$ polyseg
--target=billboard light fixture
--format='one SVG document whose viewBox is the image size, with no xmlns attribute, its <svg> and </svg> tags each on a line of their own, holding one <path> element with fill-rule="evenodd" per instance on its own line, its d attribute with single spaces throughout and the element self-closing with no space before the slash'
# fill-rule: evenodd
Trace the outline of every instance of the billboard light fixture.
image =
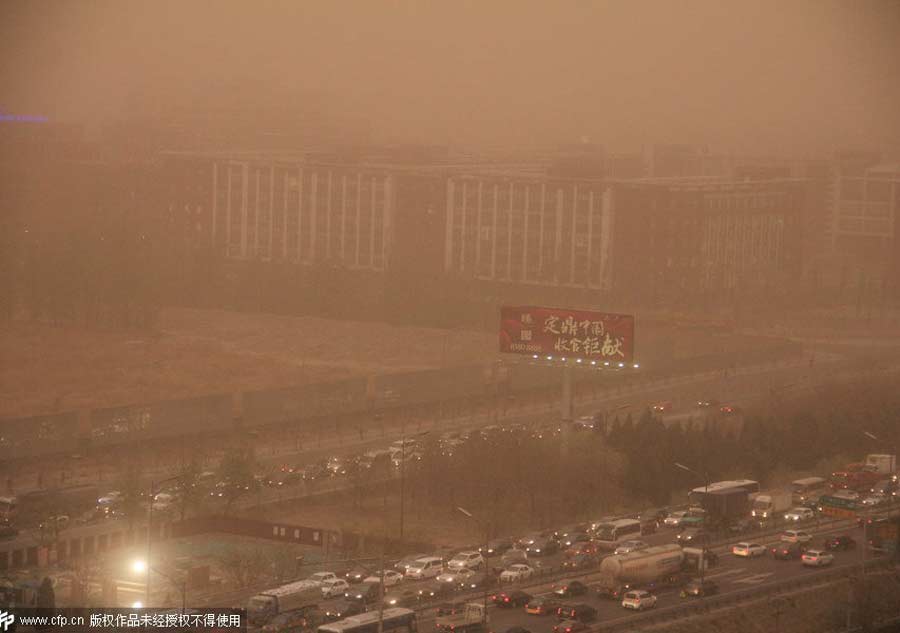
<svg viewBox="0 0 900 633">
<path fill-rule="evenodd" d="M 595 361 L 591 361 L 591 365 L 595 366 L 598 363 Z"/>
<path fill-rule="evenodd" d="M 566 358 L 564 357 L 563 356 L 560 360 L 563 362 L 566 362 Z"/>
<path fill-rule="evenodd" d="M 552 360 L 552 356 L 549 356 L 549 354 L 546 358 L 546 360 Z"/>
<path fill-rule="evenodd" d="M 604 366 L 609 366 L 610 364 L 607 360 L 605 363 L 604 361 Z"/>
<path fill-rule="evenodd" d="M 533 355 L 533 359 L 538 359 L 538 355 Z"/>
<path fill-rule="evenodd" d="M 620 368 L 623 367 L 624 367 L 624 363 L 620 362 L 618 365 Z"/>
<path fill-rule="evenodd" d="M 639 364 L 635 363 L 633 366 L 633 368 L 637 369 L 639 368 Z"/>
</svg>

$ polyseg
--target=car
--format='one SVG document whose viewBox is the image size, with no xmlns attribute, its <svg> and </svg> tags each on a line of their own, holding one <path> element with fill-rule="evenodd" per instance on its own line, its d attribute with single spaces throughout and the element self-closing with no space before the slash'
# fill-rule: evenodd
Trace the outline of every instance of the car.
<svg viewBox="0 0 900 633">
<path fill-rule="evenodd" d="M 417 592 L 419 600 L 430 600 L 438 598 L 444 598 L 453 594 L 457 591 L 457 586 L 453 584 L 449 583 L 435 581 L 431 581 L 422 585 Z"/>
<path fill-rule="evenodd" d="M 317 582 L 323 583 L 327 581 L 336 579 L 339 577 L 333 572 L 326 572 L 318 572 L 310 575 L 308 579 Z"/>
<path fill-rule="evenodd" d="M 728 532 L 734 535 L 743 534 L 753 529 L 753 523 L 748 519 L 745 518 L 734 521 L 728 525 Z"/>
<path fill-rule="evenodd" d="M 506 629 L 505 633 L 531 633 L 531 631 L 522 627 L 517 626 L 513 626 Z"/>
<path fill-rule="evenodd" d="M 855 549 L 856 543 L 854 539 L 848 535 L 834 535 L 826 538 L 823 544 L 823 548 L 827 550 L 846 550 Z"/>
<path fill-rule="evenodd" d="M 515 564 L 502 571 L 500 575 L 500 582 L 515 582 L 529 579 L 533 576 L 534 570 L 531 566 L 524 564 Z"/>
<path fill-rule="evenodd" d="M 810 520 L 815 517 L 815 513 L 811 508 L 798 506 L 793 508 L 786 513 L 783 518 L 787 521 L 793 521 L 793 522 Z"/>
<path fill-rule="evenodd" d="M 696 405 L 698 409 L 699 408 L 703 409 L 717 407 L 719 406 L 719 401 L 710 397 L 709 399 L 704 399 L 697 401 Z"/>
<path fill-rule="evenodd" d="M 623 542 L 614 550 L 614 554 L 618 555 L 621 554 L 625 554 L 636 551 L 646 549 L 650 546 L 643 541 L 637 540 L 629 540 Z"/>
<path fill-rule="evenodd" d="M 533 598 L 532 594 L 519 590 L 514 590 L 507 592 L 501 592 L 493 595 L 492 600 L 498 607 L 507 608 L 527 605 Z"/>
<path fill-rule="evenodd" d="M 574 532 L 563 535 L 559 542 L 561 546 L 570 547 L 574 546 L 577 544 L 591 542 L 591 538 L 586 532 Z"/>
<path fill-rule="evenodd" d="M 479 551 L 465 551 L 456 554 L 448 561 L 446 566 L 450 569 L 454 570 L 464 568 L 472 570 L 481 568 L 484 564 L 484 559 Z"/>
<path fill-rule="evenodd" d="M 553 536 L 553 531 L 547 530 L 546 531 L 536 532 L 527 534 L 518 539 L 517 544 L 520 549 L 527 549 L 527 547 L 532 545 L 537 541 L 542 541 Z"/>
<path fill-rule="evenodd" d="M 541 596 L 531 599 L 525 606 L 526 613 L 533 615 L 541 615 L 556 614 L 561 604 L 557 598 L 550 596 Z"/>
<path fill-rule="evenodd" d="M 102 506 L 109 506 L 117 504 L 122 501 L 122 493 L 119 491 L 113 490 L 100 497 L 97 501 L 97 505 Z"/>
<path fill-rule="evenodd" d="M 655 606 L 657 600 L 656 596 L 645 590 L 632 590 L 625 593 L 621 604 L 623 608 L 632 609 L 640 611 Z"/>
<path fill-rule="evenodd" d="M 351 601 L 344 599 L 328 604 L 324 611 L 325 620 L 332 621 L 340 620 L 350 616 L 365 612 L 365 605 L 356 601 Z"/>
<path fill-rule="evenodd" d="M 815 549 L 811 549 L 804 552 L 801 557 L 802 564 L 806 566 L 815 566 L 817 567 L 830 565 L 834 560 L 834 555 L 825 550 Z"/>
<path fill-rule="evenodd" d="M 575 620 L 583 622 L 589 622 L 595 620 L 597 615 L 597 609 L 589 605 L 580 603 L 578 604 L 563 604 L 557 610 L 557 617 L 561 620 Z"/>
<path fill-rule="evenodd" d="M 419 596 L 417 591 L 410 589 L 400 592 L 392 592 L 385 595 L 383 601 L 384 607 L 402 607 L 406 608 L 414 606 L 419 600 Z"/>
<path fill-rule="evenodd" d="M 681 520 L 688 515 L 688 511 L 676 511 L 671 513 L 663 519 L 663 525 L 667 527 L 675 528 L 680 527 Z"/>
<path fill-rule="evenodd" d="M 447 602 L 439 604 L 436 608 L 436 615 L 439 616 L 455 615 L 464 611 L 466 603 L 457 601 L 458 602 Z"/>
<path fill-rule="evenodd" d="M 781 535 L 780 539 L 782 542 L 793 543 L 799 543 L 803 544 L 808 543 L 812 540 L 812 535 L 806 531 L 800 530 L 787 530 Z"/>
<path fill-rule="evenodd" d="M 561 580 L 553 586 L 553 593 L 557 595 L 565 598 L 583 595 L 587 592 L 587 587 L 581 581 L 575 580 Z"/>
<path fill-rule="evenodd" d="M 734 545 L 731 550 L 733 555 L 752 558 L 766 555 L 766 550 L 765 546 L 755 543 L 745 542 L 741 542 Z"/>
<path fill-rule="evenodd" d="M 564 555 L 567 557 L 582 556 L 595 556 L 600 553 L 600 548 L 596 543 L 591 541 L 592 542 L 578 543 L 564 551 Z"/>
<path fill-rule="evenodd" d="M 69 515 L 55 515 L 49 517 L 43 522 L 40 523 L 39 530 L 46 530 L 53 529 L 60 530 L 65 529 L 68 525 L 70 521 Z"/>
<path fill-rule="evenodd" d="M 555 553 L 559 550 L 559 545 L 556 540 L 549 538 L 541 538 L 533 541 L 526 549 L 526 554 L 537 556 L 546 556 Z"/>
<path fill-rule="evenodd" d="M 566 559 L 562 564 L 563 569 L 572 570 L 581 569 L 597 565 L 596 564 L 596 556 L 581 554 Z"/>
<path fill-rule="evenodd" d="M 405 575 L 410 578 L 417 579 L 431 578 L 435 577 L 443 572 L 443 562 L 441 558 L 432 556 L 426 556 L 410 563 L 406 569 Z"/>
<path fill-rule="evenodd" d="M 287 612 L 278 614 L 274 617 L 260 629 L 265 633 L 298 633 L 308 629 L 307 613 L 302 611 L 289 611 Z"/>
<path fill-rule="evenodd" d="M 335 578 L 322 582 L 321 591 L 323 599 L 332 598 L 343 595 L 349 588 L 349 583 L 343 579 Z"/>
<path fill-rule="evenodd" d="M 800 543 L 780 543 L 772 546 L 770 550 L 774 558 L 778 560 L 790 560 L 799 559 L 802 555 L 804 548 Z"/>
<path fill-rule="evenodd" d="M 396 570 L 384 570 L 380 573 L 376 572 L 366 577 L 362 582 L 379 582 L 383 573 L 384 583 L 384 587 L 391 587 L 401 582 L 404 576 Z"/>
<path fill-rule="evenodd" d="M 0 526 L 0 539 L 6 540 L 15 538 L 19 535 L 19 530 L 8 524 L 4 524 Z"/>
<path fill-rule="evenodd" d="M 588 628 L 586 624 L 577 620 L 563 620 L 552 628 L 553 633 L 574 633 Z"/>
<path fill-rule="evenodd" d="M 509 567 L 514 564 L 523 564 L 528 562 L 528 558 L 527 554 L 524 550 L 513 548 L 503 553 L 500 558 L 500 571 Z"/>
<path fill-rule="evenodd" d="M 873 507 L 883 505 L 888 503 L 891 501 L 891 497 L 883 494 L 872 494 L 862 499 L 861 503 L 866 506 Z"/>
<path fill-rule="evenodd" d="M 419 553 L 405 556 L 398 561 L 394 566 L 395 569 L 400 572 L 405 574 L 406 571 L 411 564 L 416 561 L 420 559 L 425 558 L 430 555 L 426 553 Z"/>
<path fill-rule="evenodd" d="M 703 597 L 717 594 L 719 590 L 718 585 L 714 580 L 706 579 L 696 579 L 686 584 L 681 592 L 681 597 Z"/>
<path fill-rule="evenodd" d="M 870 490 L 871 493 L 888 496 L 893 495 L 895 496 L 898 488 L 898 482 L 891 478 L 892 479 L 884 479 L 877 482 Z"/>
<path fill-rule="evenodd" d="M 492 540 L 479 548 L 479 552 L 491 556 L 499 555 L 511 549 L 513 545 L 510 539 L 505 539 L 501 538 Z"/>
<path fill-rule="evenodd" d="M 662 413 L 671 411 L 673 407 L 672 401 L 663 401 L 652 405 L 652 410 L 656 413 Z"/>
<path fill-rule="evenodd" d="M 685 545 L 688 544 L 692 545 L 709 543 L 710 539 L 710 535 L 706 531 L 701 528 L 687 528 L 678 534 L 676 538 L 677 543 Z"/>
<path fill-rule="evenodd" d="M 859 492 L 854 490 L 844 489 L 834 491 L 831 495 L 833 497 L 851 500 L 854 501 L 858 501 L 862 498 Z"/>
<path fill-rule="evenodd" d="M 447 582 L 457 584 L 463 583 L 476 575 L 476 572 L 467 568 L 461 568 L 453 570 L 448 570 L 440 574 L 435 579 L 440 582 Z"/>
<path fill-rule="evenodd" d="M 358 602 L 366 605 L 376 603 L 383 594 L 383 589 L 378 582 L 365 581 L 361 583 L 348 588 L 344 593 L 344 598 L 349 601 Z"/>
<path fill-rule="evenodd" d="M 344 579 L 348 581 L 348 583 L 353 584 L 360 583 L 370 574 L 366 571 L 358 568 L 354 568 L 344 573 Z"/>
<path fill-rule="evenodd" d="M 719 412 L 723 415 L 727 416 L 734 415 L 741 413 L 742 409 L 735 405 L 727 404 L 723 405 L 719 408 Z"/>
</svg>

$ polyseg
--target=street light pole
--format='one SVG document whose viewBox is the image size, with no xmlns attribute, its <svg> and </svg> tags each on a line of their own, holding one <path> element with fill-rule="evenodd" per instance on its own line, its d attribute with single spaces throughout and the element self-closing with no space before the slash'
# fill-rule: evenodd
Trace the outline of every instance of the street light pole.
<svg viewBox="0 0 900 633">
<path fill-rule="evenodd" d="M 179 480 L 180 476 L 173 476 L 154 483 L 151 479 L 150 486 L 150 496 L 148 502 L 147 538 L 146 549 L 146 560 L 147 570 L 145 590 L 145 601 L 144 608 L 150 608 L 150 590 L 151 585 L 150 581 L 151 555 L 152 531 L 153 509 L 155 495 L 157 487 L 169 482 Z"/>
<path fill-rule="evenodd" d="M 400 470 L 400 506 L 399 511 L 400 525 L 399 536 L 401 545 L 404 539 L 405 509 L 405 449 L 406 443 L 405 426 L 405 422 L 401 422 L 401 447 Z M 429 434 L 431 431 L 424 431 L 414 435 L 413 437 L 421 437 Z"/>
<path fill-rule="evenodd" d="M 483 527 L 485 532 L 485 541 L 483 557 L 484 573 L 483 603 L 482 624 L 482 632 L 487 633 L 488 629 L 487 624 L 488 594 L 488 583 L 490 576 L 488 545 L 490 539 L 486 523 Z M 457 507 L 456 510 L 475 522 L 480 527 L 482 527 L 472 513 L 461 507 Z"/>
<path fill-rule="evenodd" d="M 673 464 L 678 468 L 702 478 L 704 482 L 704 498 L 708 495 L 709 487 L 709 479 L 708 472 L 704 471 L 702 475 L 698 472 L 680 463 L 676 462 Z M 704 593 L 703 587 L 704 575 L 704 570 L 706 562 L 706 550 L 704 544 L 701 548 L 701 556 L 698 564 L 700 584 L 701 586 L 701 594 Z"/>
</svg>

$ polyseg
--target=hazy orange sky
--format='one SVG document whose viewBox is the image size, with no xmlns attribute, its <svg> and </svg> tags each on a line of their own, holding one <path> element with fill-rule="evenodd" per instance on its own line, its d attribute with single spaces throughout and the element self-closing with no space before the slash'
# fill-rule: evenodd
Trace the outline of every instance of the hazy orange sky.
<svg viewBox="0 0 900 633">
<path fill-rule="evenodd" d="M 86 1 L 4 0 L 0 12 L 0 107 L 2 111 L 93 123 L 120 119 L 136 108 L 154 113 L 170 103 L 200 109 L 234 96 L 264 102 L 296 95 L 316 95 L 336 111 L 368 117 L 378 137 L 397 140 L 483 144 L 538 144 L 572 140 L 585 135 L 614 149 L 629 149 L 646 142 L 697 142 L 725 148 L 777 151 L 825 150 L 836 145 L 888 144 L 900 148 L 900 1 L 828 0 L 735 1 L 725 0 L 510 1 L 490 0 L 431 2 L 341 1 Z"/>
</svg>

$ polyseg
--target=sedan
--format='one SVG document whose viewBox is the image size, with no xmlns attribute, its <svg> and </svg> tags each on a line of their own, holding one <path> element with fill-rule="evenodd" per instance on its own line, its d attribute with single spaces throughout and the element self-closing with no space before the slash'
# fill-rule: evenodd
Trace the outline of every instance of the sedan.
<svg viewBox="0 0 900 633">
<path fill-rule="evenodd" d="M 559 545 L 557 541 L 547 538 L 535 539 L 526 549 L 526 551 L 529 555 L 540 556 L 544 556 L 552 554 L 559 550 Z"/>
<path fill-rule="evenodd" d="M 533 598 L 533 596 L 526 592 L 518 590 L 507 592 L 503 592 L 493 595 L 492 598 L 493 602 L 499 607 L 507 608 L 527 605 Z"/>
<path fill-rule="evenodd" d="M 670 401 L 665 401 L 663 402 L 658 402 L 652 406 L 652 410 L 657 413 L 662 413 L 666 412 L 671 411 L 673 407 L 673 403 Z"/>
<path fill-rule="evenodd" d="M 847 535 L 836 535 L 825 539 L 823 546 L 825 550 L 847 550 L 855 548 L 856 544 L 854 539 Z"/>
<path fill-rule="evenodd" d="M 369 576 L 368 572 L 360 569 L 352 569 L 344 573 L 344 579 L 353 584 L 362 582 Z"/>
<path fill-rule="evenodd" d="M 461 568 L 456 570 L 444 572 L 436 577 L 436 581 L 458 584 L 463 583 L 475 576 L 476 572 L 467 568 Z"/>
<path fill-rule="evenodd" d="M 715 407 L 719 405 L 719 401 L 715 399 L 705 399 L 697 402 L 697 408 L 710 408 Z"/>
<path fill-rule="evenodd" d="M 671 513 L 663 520 L 663 524 L 667 527 L 672 527 L 674 528 L 679 527 L 683 518 L 688 515 L 688 511 L 677 511 L 672 513 Z"/>
<path fill-rule="evenodd" d="M 371 582 L 378 583 L 381 575 L 383 572 L 384 583 L 384 587 L 391 587 L 401 582 L 404 577 L 402 574 L 394 570 L 383 570 L 382 573 L 376 572 L 365 578 L 362 582 Z"/>
<path fill-rule="evenodd" d="M 349 583 L 342 579 L 332 579 L 322 583 L 321 591 L 322 597 L 326 599 L 342 595 L 349 589 Z"/>
<path fill-rule="evenodd" d="M 584 630 L 588 628 L 586 624 L 577 620 L 563 620 L 553 627 L 553 633 L 573 633 Z"/>
<path fill-rule="evenodd" d="M 512 548 L 513 544 L 509 539 L 495 539 L 490 541 L 484 546 L 480 547 L 479 550 L 484 556 L 485 553 L 490 556 L 502 554 L 504 552 Z"/>
<path fill-rule="evenodd" d="M 719 409 L 720 413 L 727 416 L 730 415 L 735 415 L 741 412 L 741 408 L 737 406 L 728 404 L 720 407 Z"/>
<path fill-rule="evenodd" d="M 816 567 L 829 565 L 834 561 L 834 556 L 830 552 L 822 550 L 808 550 L 803 553 L 801 559 L 804 566 L 816 566 Z"/>
<path fill-rule="evenodd" d="M 450 583 L 440 582 L 433 581 L 424 585 L 417 592 L 420 600 L 427 600 L 449 596 L 456 591 L 456 586 Z"/>
<path fill-rule="evenodd" d="M 416 604 L 419 599 L 418 593 L 413 590 L 408 590 L 397 593 L 386 594 L 384 597 L 383 603 L 385 607 L 400 607 L 409 608 Z"/>
<path fill-rule="evenodd" d="M 534 573 L 533 568 L 528 565 L 522 564 L 515 564 L 500 573 L 500 582 L 513 582 L 530 579 Z"/>
<path fill-rule="evenodd" d="M 774 558 L 778 560 L 789 560 L 798 559 L 801 557 L 804 550 L 802 545 L 798 543 L 782 543 L 776 545 L 771 548 L 771 552 Z"/>
<path fill-rule="evenodd" d="M 613 554 L 626 554 L 632 552 L 646 549 L 649 547 L 647 543 L 639 540 L 628 540 L 619 545 L 615 550 Z"/>
<path fill-rule="evenodd" d="M 805 507 L 794 507 L 783 516 L 786 521 L 795 521 L 793 522 L 809 520 L 814 519 L 815 515 L 812 509 Z"/>
<path fill-rule="evenodd" d="M 336 621 L 354 615 L 365 612 L 365 606 L 359 602 L 343 600 L 341 600 L 329 605 L 325 611 L 325 619 L 329 621 Z"/>
<path fill-rule="evenodd" d="M 812 540 L 812 535 L 806 531 L 798 530 L 787 530 L 781 535 L 780 539 L 782 542 L 793 543 L 799 543 L 803 544 L 808 543 Z"/>
<path fill-rule="evenodd" d="M 595 556 L 583 555 L 576 555 L 565 560 L 562 564 L 562 568 L 569 570 L 575 570 L 597 565 Z"/>
<path fill-rule="evenodd" d="M 628 609 L 641 610 L 651 608 L 656 604 L 657 600 L 656 596 L 644 590 L 636 590 L 626 592 L 623 597 L 622 606 Z"/>
<path fill-rule="evenodd" d="M 891 499 L 890 497 L 882 494 L 873 494 L 862 499 L 861 503 L 866 506 L 873 507 L 881 505 L 888 503 Z"/>
<path fill-rule="evenodd" d="M 762 545 L 755 543 L 742 542 L 735 544 L 732 548 L 732 555 L 751 558 L 759 556 L 764 556 L 766 552 L 766 548 Z"/>
<path fill-rule="evenodd" d="M 714 581 L 707 579 L 701 580 L 695 580 L 688 583 L 683 589 L 681 593 L 681 597 L 702 597 L 717 594 L 718 592 L 718 585 Z"/>
<path fill-rule="evenodd" d="M 571 580 L 567 581 L 562 581 L 554 585 L 553 592 L 557 595 L 566 598 L 572 597 L 585 594 L 587 591 L 587 587 L 582 582 L 575 580 Z"/>
<path fill-rule="evenodd" d="M 559 600 L 551 597 L 538 597 L 529 601 L 525 606 L 526 613 L 534 615 L 542 615 L 555 614 L 560 606 Z"/>
</svg>

